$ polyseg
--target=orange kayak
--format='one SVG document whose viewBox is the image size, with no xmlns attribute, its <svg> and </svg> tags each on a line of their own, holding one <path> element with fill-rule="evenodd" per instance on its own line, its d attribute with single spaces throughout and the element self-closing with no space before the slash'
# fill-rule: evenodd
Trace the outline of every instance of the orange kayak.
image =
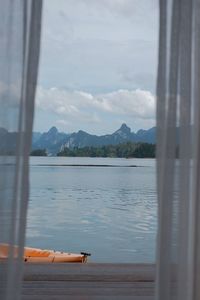
<svg viewBox="0 0 200 300">
<path fill-rule="evenodd" d="M 70 263 L 74 262 L 79 263 L 83 263 L 87 262 L 87 257 L 91 254 L 83 253 L 79 254 L 62 252 L 58 251 L 50 250 L 44 250 L 35 248 L 25 247 L 24 250 L 24 260 L 25 262 L 34 263 Z M 7 244 L 0 244 L 0 260 L 2 260 L 8 258 L 9 250 L 9 245 Z M 14 246 L 14 256 L 17 256 L 18 248 L 17 246 Z"/>
</svg>

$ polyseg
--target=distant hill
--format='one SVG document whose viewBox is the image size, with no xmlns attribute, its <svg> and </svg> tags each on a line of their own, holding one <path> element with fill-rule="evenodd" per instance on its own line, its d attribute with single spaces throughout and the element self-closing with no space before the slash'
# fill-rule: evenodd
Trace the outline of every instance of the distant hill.
<svg viewBox="0 0 200 300">
<path fill-rule="evenodd" d="M 129 142 L 143 142 L 150 143 L 154 144 L 156 140 L 156 128 L 154 127 L 148 130 L 140 130 L 136 133 L 130 131 L 132 130 L 125 124 L 122 124 L 120 128 L 112 134 L 108 134 L 99 136 L 90 134 L 84 131 L 80 130 L 76 133 L 68 134 L 60 132 L 53 126 L 48 132 L 44 133 L 33 143 L 32 148 L 35 149 L 47 149 L 48 154 L 55 155 L 59 152 L 66 148 L 72 149 L 76 147 L 79 148 L 83 148 L 89 146 L 97 147 L 107 145 L 116 145 L 122 143 Z"/>
<path fill-rule="evenodd" d="M 3 155 L 7 154 L 10 155 L 14 154 L 16 151 L 16 147 L 17 135 L 19 135 L 15 132 L 9 132 L 5 129 L 4 128 L 0 128 L 0 154 Z"/>
<path fill-rule="evenodd" d="M 135 133 L 131 131 L 131 130 L 126 124 L 122 124 L 120 128 L 111 134 L 107 134 L 99 136 L 90 134 L 84 131 L 80 130 L 77 132 L 69 134 L 57 131 L 59 130 L 55 127 L 53 127 L 47 132 L 43 133 L 37 132 L 33 132 L 32 145 L 32 150 L 41 149 L 46 149 L 48 155 L 56 155 L 57 153 L 62 151 L 66 148 L 72 149 L 76 147 L 78 148 L 91 147 L 99 147 L 109 145 L 117 145 L 123 143 L 129 142 L 133 142 L 137 143 L 139 142 L 155 144 L 156 140 L 156 127 L 146 130 L 141 129 Z M 16 146 L 16 141 L 17 133 L 13 132 L 8 132 L 5 128 L 0 128 L 0 153 L 6 153 L 12 154 Z"/>
<path fill-rule="evenodd" d="M 47 153 L 51 155 L 53 155 L 57 154 L 62 147 L 68 137 L 67 133 L 59 132 L 58 131 L 56 127 L 52 127 L 49 131 L 38 135 L 38 138 L 34 140 L 33 138 L 32 143 L 32 150 L 41 149 L 46 149 Z M 34 137 L 34 132 L 33 135 Z"/>
</svg>

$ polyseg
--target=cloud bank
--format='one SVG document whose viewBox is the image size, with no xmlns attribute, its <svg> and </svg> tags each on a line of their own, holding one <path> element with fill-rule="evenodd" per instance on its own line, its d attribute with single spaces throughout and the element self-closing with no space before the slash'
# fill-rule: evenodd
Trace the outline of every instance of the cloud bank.
<svg viewBox="0 0 200 300">
<path fill-rule="evenodd" d="M 61 129 L 69 129 L 74 127 L 74 124 L 78 124 L 83 123 L 90 127 L 90 129 L 97 131 L 99 127 L 106 126 L 112 131 L 111 127 L 112 127 L 111 123 L 115 126 L 120 125 L 125 120 L 129 120 L 129 122 L 133 123 L 134 129 L 138 129 L 142 127 L 147 128 L 155 124 L 155 97 L 151 92 L 139 89 L 133 90 L 119 90 L 108 93 L 94 95 L 83 91 L 69 91 L 64 89 L 54 88 L 46 89 L 42 87 L 39 87 L 37 93 L 36 102 L 36 106 L 38 110 L 51 114 L 55 114 L 57 118 L 56 122 Z"/>
<path fill-rule="evenodd" d="M 123 122 L 127 123 L 134 130 L 141 128 L 148 128 L 155 125 L 154 111 L 156 106 L 154 97 L 156 80 L 158 35 L 158 0 L 59 0 L 59 5 L 54 1 L 44 1 L 41 51 L 39 77 L 38 81 L 37 106 L 35 122 L 35 130 L 43 131 L 54 125 L 65 131 L 70 132 L 82 129 L 92 133 L 102 134 L 106 132 L 112 132 Z"/>
</svg>

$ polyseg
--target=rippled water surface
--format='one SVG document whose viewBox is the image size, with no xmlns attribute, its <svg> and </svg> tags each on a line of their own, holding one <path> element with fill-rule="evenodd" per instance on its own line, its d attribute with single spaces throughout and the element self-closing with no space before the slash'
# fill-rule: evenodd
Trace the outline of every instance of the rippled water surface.
<svg viewBox="0 0 200 300">
<path fill-rule="evenodd" d="M 122 159 L 100 158 L 37 158 L 31 157 L 31 192 L 28 216 L 27 245 L 35 247 L 48 248 L 76 252 L 84 251 L 92 253 L 91 261 L 100 262 L 152 262 L 155 258 L 155 243 L 157 220 L 156 214 L 157 210 L 155 180 L 155 160 L 143 159 Z"/>
</svg>

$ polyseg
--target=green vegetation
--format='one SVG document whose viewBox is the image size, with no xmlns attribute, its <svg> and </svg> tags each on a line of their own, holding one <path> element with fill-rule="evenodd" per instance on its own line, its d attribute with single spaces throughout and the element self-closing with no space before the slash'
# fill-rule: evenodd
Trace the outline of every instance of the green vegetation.
<svg viewBox="0 0 200 300">
<path fill-rule="evenodd" d="M 32 150 L 30 155 L 33 156 L 47 156 L 47 154 L 46 149 L 34 149 L 36 150 Z"/>
<path fill-rule="evenodd" d="M 125 143 L 116 145 L 111 145 L 96 147 L 88 147 L 80 148 L 76 147 L 72 149 L 66 148 L 62 151 L 57 154 L 57 156 L 78 157 L 108 157 L 129 158 L 155 158 L 155 148 L 156 148 L 154 144 L 142 143 L 136 143 L 129 142 Z"/>
</svg>

